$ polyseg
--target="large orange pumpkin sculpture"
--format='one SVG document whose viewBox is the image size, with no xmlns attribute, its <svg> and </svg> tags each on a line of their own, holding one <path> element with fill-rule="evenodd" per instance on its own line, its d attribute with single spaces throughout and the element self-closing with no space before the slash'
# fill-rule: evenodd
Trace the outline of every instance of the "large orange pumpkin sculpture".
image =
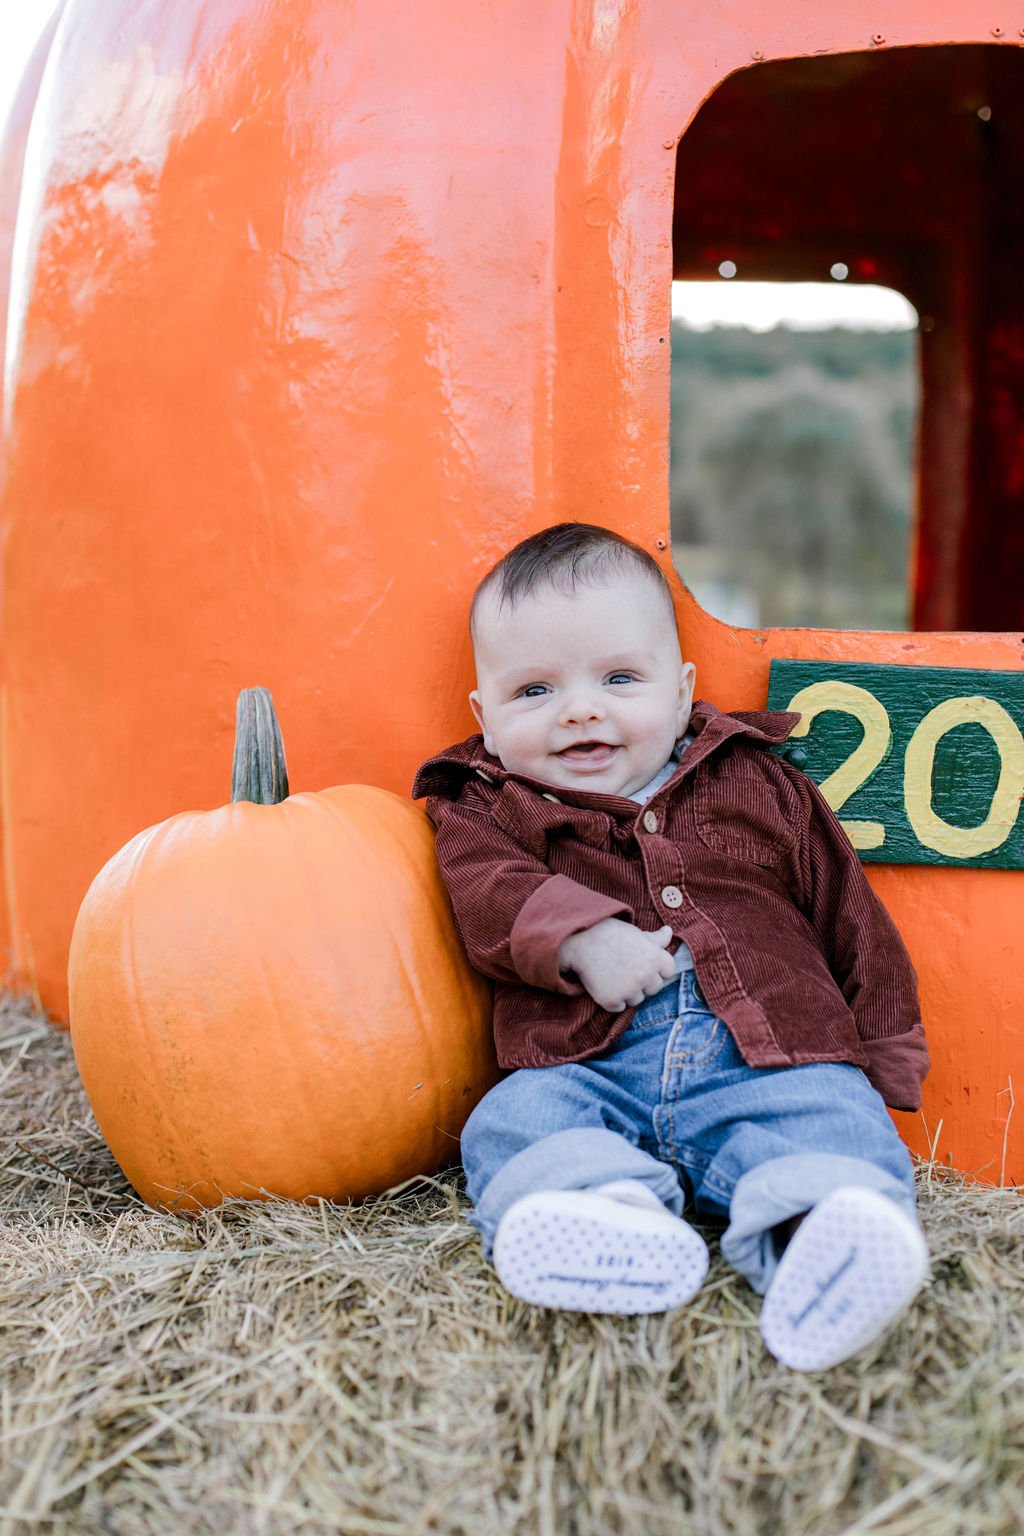
<svg viewBox="0 0 1024 1536">
<path fill-rule="evenodd" d="M 472 1107 L 495 1079 L 487 987 L 463 960 L 434 858 L 432 830 L 421 809 L 384 790 L 356 785 L 288 797 L 282 757 L 268 768 L 267 733 L 254 749 L 253 723 L 277 733 L 268 694 L 241 697 L 233 803 L 214 811 L 180 814 L 137 836 L 108 863 L 91 885 L 74 928 L 69 969 L 72 1038 L 79 1069 L 101 1129 L 124 1172 L 147 1202 L 160 1206 L 215 1205 L 227 1196 L 362 1197 L 457 1159 L 459 1131 Z"/>
</svg>

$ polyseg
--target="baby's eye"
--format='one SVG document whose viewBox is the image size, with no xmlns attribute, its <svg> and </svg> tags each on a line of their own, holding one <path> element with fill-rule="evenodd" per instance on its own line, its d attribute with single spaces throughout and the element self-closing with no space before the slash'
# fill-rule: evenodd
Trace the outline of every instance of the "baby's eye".
<svg viewBox="0 0 1024 1536">
<path fill-rule="evenodd" d="M 527 686 L 521 690 L 521 696 L 528 698 L 537 698 L 543 696 L 547 691 L 546 685 L 537 684 L 527 685 Z"/>
<path fill-rule="evenodd" d="M 617 672 L 610 675 L 607 680 L 609 684 L 619 685 L 631 683 L 635 680 L 634 675 L 627 672 Z"/>
</svg>

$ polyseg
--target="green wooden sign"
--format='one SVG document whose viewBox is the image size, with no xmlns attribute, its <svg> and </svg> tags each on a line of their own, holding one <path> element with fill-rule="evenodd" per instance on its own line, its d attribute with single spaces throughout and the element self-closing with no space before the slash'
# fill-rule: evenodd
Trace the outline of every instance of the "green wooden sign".
<svg viewBox="0 0 1024 1536">
<path fill-rule="evenodd" d="M 1024 819 L 1021 815 L 1024 774 L 1024 673 L 890 665 L 786 660 L 771 664 L 768 708 L 799 711 L 802 722 L 778 751 L 818 783 L 863 861 L 1024 869 Z"/>
</svg>

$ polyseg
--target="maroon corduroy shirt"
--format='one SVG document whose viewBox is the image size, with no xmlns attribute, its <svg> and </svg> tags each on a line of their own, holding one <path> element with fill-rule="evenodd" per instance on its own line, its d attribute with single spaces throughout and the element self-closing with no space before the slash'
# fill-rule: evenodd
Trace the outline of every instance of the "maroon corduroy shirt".
<svg viewBox="0 0 1024 1536">
<path fill-rule="evenodd" d="M 708 1006 L 726 1022 L 746 1063 L 760 1068 L 839 1060 L 860 1066 L 890 1107 L 916 1110 L 928 1064 L 914 971 L 896 927 L 867 883 L 855 852 L 814 783 L 767 748 L 784 740 L 799 717 L 791 714 L 724 713 L 698 700 L 688 727 L 694 736 L 673 776 L 644 806 L 620 796 L 556 788 L 506 771 L 475 736 L 427 761 L 417 773 L 412 795 L 424 798 L 437 831 L 437 852 L 462 939 L 473 966 L 496 981 L 494 1027 L 498 1059 L 504 1067 L 542 1066 L 590 1058 L 607 1050 L 626 1029 L 635 1009 L 613 1014 L 600 1008 L 557 963 L 563 939 L 607 917 L 622 917 L 649 931 L 667 924 L 690 948 Z"/>
</svg>

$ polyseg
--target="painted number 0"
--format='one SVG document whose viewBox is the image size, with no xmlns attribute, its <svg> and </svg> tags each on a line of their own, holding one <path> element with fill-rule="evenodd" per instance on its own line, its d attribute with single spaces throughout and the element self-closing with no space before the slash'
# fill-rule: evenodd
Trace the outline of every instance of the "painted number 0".
<svg viewBox="0 0 1024 1536">
<path fill-rule="evenodd" d="M 933 708 L 917 725 L 906 752 L 904 790 L 907 813 L 912 829 L 922 844 L 952 857 L 965 858 L 988 853 L 1004 843 L 1015 825 L 1024 788 L 1024 738 L 1010 714 L 994 700 L 978 696 L 949 699 Z M 970 721 L 981 725 L 993 739 L 1000 757 L 999 777 L 986 821 L 974 828 L 958 828 L 936 815 L 931 802 L 932 769 L 936 747 L 941 737 L 956 726 Z"/>
<path fill-rule="evenodd" d="M 916 727 L 907 748 L 904 765 L 904 800 L 908 821 L 921 844 L 947 856 L 964 859 L 991 852 L 1004 843 L 1015 825 L 1024 791 L 1024 736 L 1008 712 L 997 702 L 979 695 L 951 698 L 929 710 Z M 853 715 L 863 726 L 864 736 L 855 750 L 819 787 L 832 809 L 837 812 L 883 761 L 891 745 L 891 727 L 886 708 L 869 691 L 851 684 L 829 680 L 811 685 L 796 694 L 787 707 L 802 714 L 791 736 L 806 736 L 815 717 L 827 709 Z M 978 827 L 960 828 L 937 816 L 932 803 L 932 775 L 936 745 L 947 732 L 964 723 L 978 723 L 989 733 L 1000 755 L 1000 773 L 987 817 Z M 883 845 L 886 831 L 880 822 L 840 821 L 855 848 L 872 849 Z"/>
</svg>

